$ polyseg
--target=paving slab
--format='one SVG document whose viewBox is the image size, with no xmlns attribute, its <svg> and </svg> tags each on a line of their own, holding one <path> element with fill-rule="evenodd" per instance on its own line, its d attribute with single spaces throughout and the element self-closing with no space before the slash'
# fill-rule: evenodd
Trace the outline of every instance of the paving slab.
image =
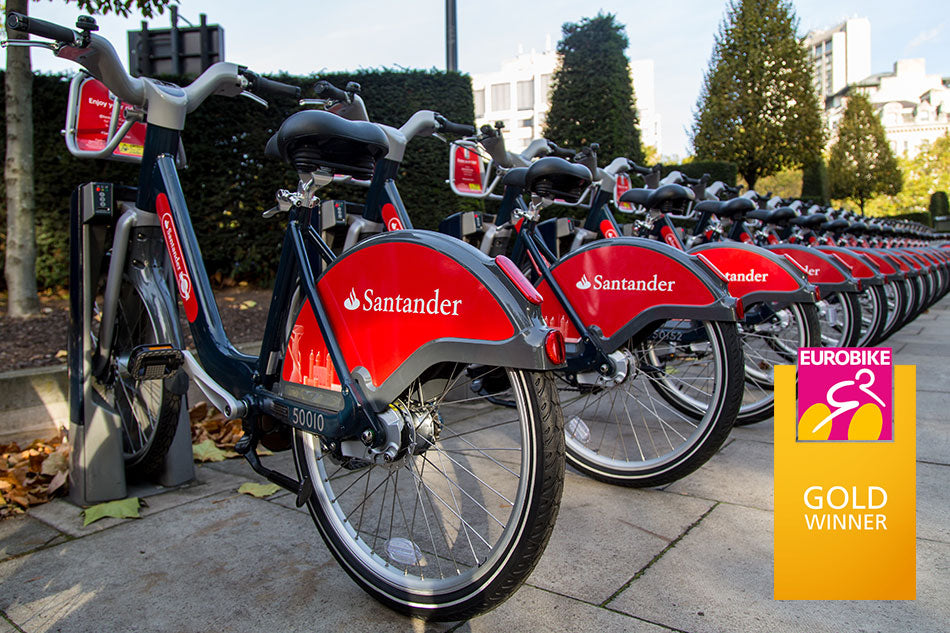
<svg viewBox="0 0 950 633">
<path fill-rule="evenodd" d="M 554 531 L 544 556 L 527 582 L 533 585 L 594 603 L 601 603 L 621 588 L 637 572 L 713 505 L 712 501 L 692 498 L 656 490 L 642 490 L 609 485 L 572 473 L 566 478 L 560 511 Z"/>
<path fill-rule="evenodd" d="M 223 493 L 165 511 L 160 520 L 130 521 L 109 530 L 0 564 L 0 607 L 13 622 L 29 633 L 56 631 L 100 633 L 104 631 L 251 632 L 267 631 L 342 631 L 423 630 L 422 623 L 393 614 L 357 587 L 330 556 L 309 518 L 247 495 L 232 496 Z M 449 624 L 431 627 L 427 630 L 448 630 Z"/>
<path fill-rule="evenodd" d="M 1 616 L 0 617 L 0 633 L 19 633 L 15 627 L 8 621 Z"/>
<path fill-rule="evenodd" d="M 733 427 L 729 438 L 774 444 L 774 428 L 773 419 L 770 418 L 766 420 L 748 425 Z"/>
<path fill-rule="evenodd" d="M 950 371 L 946 357 L 912 356 L 913 361 L 907 360 L 908 364 L 913 364 L 917 366 L 916 375 L 916 382 L 918 391 L 932 391 L 944 393 L 950 390 Z"/>
<path fill-rule="evenodd" d="M 0 560 L 5 560 L 45 546 L 56 544 L 65 540 L 65 536 L 60 532 L 27 515 L 21 515 L 0 521 Z"/>
<path fill-rule="evenodd" d="M 950 420 L 945 419 L 934 421 L 918 419 L 916 431 L 917 437 L 917 453 L 916 457 L 918 462 L 926 462 L 950 465 Z"/>
<path fill-rule="evenodd" d="M 144 518 L 193 501 L 225 491 L 230 491 L 235 495 L 238 487 L 250 478 L 239 477 L 223 472 L 198 465 L 196 469 L 196 481 L 174 489 L 164 489 L 159 486 L 143 485 L 130 487 L 129 496 L 139 496 L 147 505 L 140 507 L 140 516 Z M 87 526 L 83 527 L 82 509 L 63 498 L 59 498 L 49 503 L 33 507 L 29 511 L 30 515 L 51 527 L 73 537 L 80 537 L 112 528 L 120 524 L 138 520 L 110 518 L 101 519 Z"/>
<path fill-rule="evenodd" d="M 733 439 L 702 467 L 690 475 L 670 485 L 667 490 L 671 492 L 769 510 L 774 507 L 773 484 L 773 446 L 762 442 Z"/>
<path fill-rule="evenodd" d="M 950 543 L 950 466 L 918 463 L 916 467 L 917 529 L 917 537 Z M 950 576 L 950 568 L 946 571 Z"/>
<path fill-rule="evenodd" d="M 693 633 L 729 631 L 801 631 L 837 633 L 844 630 L 885 632 L 946 631 L 950 616 L 950 604 L 946 599 L 950 586 L 950 544 L 917 540 L 917 601 L 776 601 L 772 599 L 773 583 L 771 560 L 773 552 L 772 513 L 722 503 L 629 587 L 607 606 L 648 620 Z"/>
<path fill-rule="evenodd" d="M 491 612 L 463 624 L 452 633 L 494 633 L 502 631 L 586 631 L 640 633 L 664 633 L 671 630 L 630 616 L 527 586 L 518 591 L 515 597 Z"/>
</svg>

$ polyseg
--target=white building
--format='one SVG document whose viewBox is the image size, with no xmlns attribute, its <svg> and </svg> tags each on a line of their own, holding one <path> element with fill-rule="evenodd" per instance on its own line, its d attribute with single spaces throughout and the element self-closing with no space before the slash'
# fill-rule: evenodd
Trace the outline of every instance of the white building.
<svg viewBox="0 0 950 633">
<path fill-rule="evenodd" d="M 916 155 L 924 143 L 932 143 L 937 139 L 950 133 L 950 79 L 934 74 L 927 74 L 924 58 L 897 60 L 892 72 L 874 74 L 867 77 L 842 91 L 830 100 L 827 115 L 830 128 L 834 131 L 842 118 L 847 102 L 847 95 L 852 89 L 865 95 L 880 118 L 890 145 L 896 154 Z"/>
<path fill-rule="evenodd" d="M 852 18 L 830 29 L 808 32 L 804 41 L 813 64 L 813 77 L 817 95 L 824 102 L 851 84 L 861 80 L 871 74 L 871 49 L 870 24 L 868 18 Z"/>
<path fill-rule="evenodd" d="M 499 71 L 485 73 L 476 73 L 472 75 L 475 106 L 476 126 L 494 125 L 496 121 L 504 121 L 506 146 L 510 151 L 521 152 L 534 138 L 540 138 L 549 107 L 551 80 L 557 64 L 557 53 L 550 48 L 543 52 L 520 53 L 513 59 L 505 61 Z M 630 63 L 640 123 L 642 143 L 661 149 L 660 118 L 655 109 L 654 73 L 652 60 L 638 60 Z"/>
</svg>

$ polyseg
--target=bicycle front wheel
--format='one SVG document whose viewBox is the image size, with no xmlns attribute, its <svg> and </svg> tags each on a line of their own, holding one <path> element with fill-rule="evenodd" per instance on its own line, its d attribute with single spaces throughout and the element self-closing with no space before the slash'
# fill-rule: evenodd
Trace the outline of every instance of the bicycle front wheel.
<svg viewBox="0 0 950 633">
<path fill-rule="evenodd" d="M 563 422 L 550 375 L 503 368 L 445 364 L 426 371 L 392 406 L 410 420 L 410 448 L 389 465 L 350 460 L 316 436 L 296 431 L 294 454 L 299 475 L 309 475 L 315 487 L 308 505 L 319 532 L 340 564 L 361 587 L 386 605 L 405 614 L 433 620 L 463 620 L 495 607 L 514 592 L 533 569 L 549 538 L 557 514 L 563 482 L 564 456 Z"/>
<path fill-rule="evenodd" d="M 126 281 L 122 285 L 118 299 L 111 358 L 108 371 L 101 381 L 94 381 L 94 387 L 102 397 L 101 406 L 108 406 L 118 415 L 121 428 L 123 453 L 127 470 L 150 478 L 160 471 L 177 428 L 181 397 L 170 389 L 173 379 L 138 380 L 128 374 L 126 364 L 133 349 L 139 345 L 169 342 L 167 335 L 161 332 L 158 321 L 149 310 L 158 309 L 146 303 L 132 284 Z"/>
</svg>

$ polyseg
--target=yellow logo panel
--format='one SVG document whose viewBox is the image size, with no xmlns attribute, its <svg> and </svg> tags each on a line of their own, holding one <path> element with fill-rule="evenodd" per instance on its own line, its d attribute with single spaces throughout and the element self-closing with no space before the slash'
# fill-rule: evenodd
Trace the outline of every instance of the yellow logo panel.
<svg viewBox="0 0 950 633">
<path fill-rule="evenodd" d="M 819 441 L 828 425 L 817 430 L 817 437 L 803 437 L 796 418 L 796 369 L 793 365 L 776 367 L 774 466 L 774 598 L 810 600 L 835 599 L 916 599 L 915 522 L 915 451 L 915 366 L 894 366 L 893 435 L 892 441 Z M 847 439 L 865 440 L 878 438 L 882 426 L 880 410 L 870 406 L 855 410 Z M 803 411 L 803 421 L 816 420 L 816 424 L 800 426 L 811 431 L 831 410 L 813 403 Z"/>
</svg>

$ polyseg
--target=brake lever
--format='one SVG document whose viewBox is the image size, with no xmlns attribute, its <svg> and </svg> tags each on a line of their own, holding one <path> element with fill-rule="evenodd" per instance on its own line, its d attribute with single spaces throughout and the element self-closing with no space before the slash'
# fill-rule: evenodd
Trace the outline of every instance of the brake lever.
<svg viewBox="0 0 950 633">
<path fill-rule="evenodd" d="M 297 103 L 301 106 L 321 106 L 325 107 L 329 104 L 332 104 L 331 100 L 326 99 L 312 98 L 308 98 L 306 99 L 300 99 Z"/>
<path fill-rule="evenodd" d="M 269 108 L 269 103 L 265 100 L 257 95 L 251 92 L 245 90 L 240 93 L 240 97 L 241 96 L 248 98 L 256 102 L 266 108 Z"/>
</svg>

